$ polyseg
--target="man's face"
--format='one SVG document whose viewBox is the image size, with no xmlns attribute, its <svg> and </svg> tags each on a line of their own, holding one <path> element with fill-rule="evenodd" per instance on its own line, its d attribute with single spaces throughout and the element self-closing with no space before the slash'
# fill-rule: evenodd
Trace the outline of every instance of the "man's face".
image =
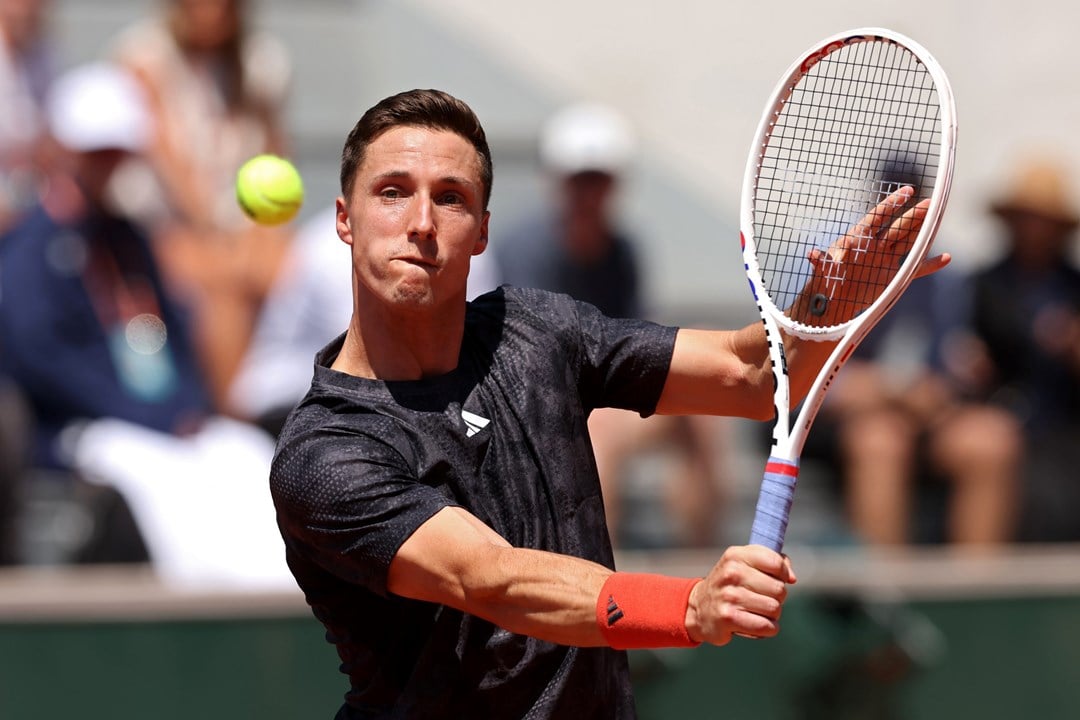
<svg viewBox="0 0 1080 720">
<path fill-rule="evenodd" d="M 389 129 L 369 145 L 357 173 L 350 197 L 338 200 L 338 235 L 352 247 L 353 270 L 360 307 L 372 302 L 400 310 L 417 310 L 438 307 L 446 303 L 464 303 L 470 260 L 486 248 L 489 214 L 484 209 L 479 155 L 469 142 L 454 132 L 407 126 Z"/>
</svg>

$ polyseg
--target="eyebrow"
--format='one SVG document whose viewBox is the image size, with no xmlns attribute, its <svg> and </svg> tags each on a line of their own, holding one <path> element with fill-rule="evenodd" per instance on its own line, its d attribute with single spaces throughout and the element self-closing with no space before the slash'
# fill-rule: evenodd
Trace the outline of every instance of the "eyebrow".
<svg viewBox="0 0 1080 720">
<path fill-rule="evenodd" d="M 439 183 L 450 184 L 454 184 L 471 187 L 475 187 L 477 183 L 463 176 L 450 175 L 439 178 Z M 400 170 L 388 171 L 375 176 L 374 181 L 377 182 L 388 179 L 405 178 L 411 177 L 411 172 Z"/>
</svg>

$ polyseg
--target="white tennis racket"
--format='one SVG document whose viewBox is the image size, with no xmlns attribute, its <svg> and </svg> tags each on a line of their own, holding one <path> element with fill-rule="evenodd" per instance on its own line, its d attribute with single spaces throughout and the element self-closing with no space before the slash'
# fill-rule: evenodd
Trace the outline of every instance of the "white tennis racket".
<svg viewBox="0 0 1080 720">
<path fill-rule="evenodd" d="M 860 341 L 907 288 L 930 247 L 945 208 L 952 177 L 956 129 L 953 97 L 945 73 L 924 48 L 898 33 L 877 27 L 835 34 L 808 50 L 787 70 L 767 104 L 749 158 L 743 188 L 741 230 L 745 267 L 765 328 L 775 382 L 776 417 L 771 454 L 765 471 L 749 542 L 782 550 L 798 474 L 799 459 L 808 431 L 834 377 Z M 793 420 L 782 332 L 799 339 L 839 341 Z"/>
</svg>

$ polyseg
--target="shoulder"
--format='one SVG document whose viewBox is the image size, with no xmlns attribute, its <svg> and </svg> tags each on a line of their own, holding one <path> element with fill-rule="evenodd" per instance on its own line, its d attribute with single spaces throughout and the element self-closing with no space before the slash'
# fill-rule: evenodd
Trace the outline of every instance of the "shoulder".
<svg viewBox="0 0 1080 720">
<path fill-rule="evenodd" d="M 403 462 L 410 462 L 412 454 L 404 440 L 406 436 L 399 419 L 379 410 L 374 404 L 356 402 L 337 393 L 324 391 L 316 383 L 290 415 L 279 437 L 274 459 L 299 456 L 303 461 L 313 461 L 324 455 L 344 459 L 356 457 L 369 457 L 384 461 L 395 458 Z"/>
<path fill-rule="evenodd" d="M 646 352 L 653 343 L 667 346 L 666 334 L 675 332 L 647 321 L 606 316 L 594 305 L 577 300 L 569 295 L 535 288 L 523 288 L 504 285 L 495 291 L 481 296 L 471 303 L 466 326 L 466 338 L 498 347 L 497 353 L 518 362 L 525 357 L 543 357 L 556 362 L 569 362 L 574 365 L 604 363 L 617 356 Z"/>
<path fill-rule="evenodd" d="M 541 367 L 574 363 L 583 344 L 578 305 L 568 296 L 541 290 L 503 285 L 493 291 L 481 295 L 468 304 L 462 356 L 486 364 L 502 359 L 500 365 L 511 369 L 519 376 L 539 372 Z"/>
<path fill-rule="evenodd" d="M 582 315 L 595 310 L 565 294 L 535 288 L 503 285 L 495 290 L 479 296 L 469 304 L 467 322 L 472 325 L 490 323 L 497 323 L 505 329 L 522 328 L 531 332 L 546 331 L 557 333 L 579 327 Z"/>
<path fill-rule="evenodd" d="M 409 474 L 416 461 L 411 444 L 397 420 L 389 416 L 351 406 L 348 412 L 336 412 L 321 401 L 313 401 L 310 393 L 288 419 L 279 438 L 272 463 L 270 477 L 271 489 L 276 499 L 287 503 L 301 501 L 307 504 L 319 498 L 318 487 L 337 485 L 345 476 L 362 483 L 370 473 L 385 472 Z"/>
</svg>

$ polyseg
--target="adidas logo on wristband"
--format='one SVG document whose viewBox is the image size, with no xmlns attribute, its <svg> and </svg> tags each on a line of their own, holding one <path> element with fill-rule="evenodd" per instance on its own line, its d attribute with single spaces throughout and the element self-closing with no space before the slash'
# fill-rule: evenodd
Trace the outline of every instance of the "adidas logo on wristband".
<svg viewBox="0 0 1080 720">
<path fill-rule="evenodd" d="M 609 595 L 607 607 L 607 624 L 609 627 L 613 625 L 624 616 L 624 614 L 615 601 L 613 596 Z"/>
</svg>

